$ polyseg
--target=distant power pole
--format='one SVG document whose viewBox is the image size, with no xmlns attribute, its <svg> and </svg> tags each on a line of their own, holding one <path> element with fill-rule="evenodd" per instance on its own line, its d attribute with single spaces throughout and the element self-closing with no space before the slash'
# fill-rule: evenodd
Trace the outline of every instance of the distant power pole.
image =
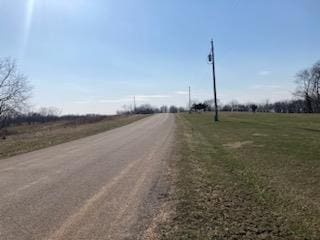
<svg viewBox="0 0 320 240">
<path fill-rule="evenodd" d="M 214 44 L 212 39 L 211 42 L 211 51 L 209 55 L 208 56 L 209 63 L 213 64 L 212 65 L 213 82 L 214 101 L 215 105 L 215 112 L 214 121 L 218 121 L 218 109 L 217 102 L 216 85 L 215 68 L 215 63 L 214 48 Z"/>
<path fill-rule="evenodd" d="M 134 113 L 136 113 L 136 100 L 134 95 L 133 99 L 134 103 Z"/>
<path fill-rule="evenodd" d="M 189 85 L 189 113 L 191 113 L 191 88 Z"/>
</svg>

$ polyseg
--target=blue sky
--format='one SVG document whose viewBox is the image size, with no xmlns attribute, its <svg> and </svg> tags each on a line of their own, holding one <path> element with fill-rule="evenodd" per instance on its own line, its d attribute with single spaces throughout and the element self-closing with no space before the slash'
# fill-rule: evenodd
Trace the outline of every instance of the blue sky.
<svg viewBox="0 0 320 240">
<path fill-rule="evenodd" d="M 33 88 L 33 96 L 30 101 L 34 108 L 42 106 L 55 106 L 63 110 L 63 113 L 113 113 L 124 105 L 132 105 L 132 97 L 136 96 L 138 104 L 149 103 L 153 105 L 172 104 L 187 106 L 187 88 L 191 85 L 193 99 L 200 100 L 212 98 L 211 68 L 206 61 L 211 37 L 215 40 L 218 98 L 225 103 L 235 99 L 241 102 L 289 99 L 294 89 L 294 76 L 296 72 L 311 65 L 320 59 L 320 47 L 319 16 L 320 0 L 204 0 L 198 1 L 184 0 L 67 0 L 0 0 L 0 57 L 10 56 L 17 59 L 21 70 L 28 76 Z"/>
</svg>

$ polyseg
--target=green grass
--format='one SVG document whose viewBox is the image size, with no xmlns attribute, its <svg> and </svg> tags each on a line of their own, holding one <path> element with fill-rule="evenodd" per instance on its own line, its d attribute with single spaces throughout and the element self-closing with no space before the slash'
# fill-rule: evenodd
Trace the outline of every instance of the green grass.
<svg viewBox="0 0 320 240">
<path fill-rule="evenodd" d="M 178 129 L 177 134 L 179 156 L 176 165 L 177 172 L 176 181 L 176 192 L 173 197 L 176 204 L 176 213 L 171 222 L 162 226 L 161 230 L 163 239 L 320 239 L 320 115 L 297 114 L 229 113 L 223 113 L 220 122 L 214 124 L 212 114 L 194 114 L 177 114 Z"/>
<path fill-rule="evenodd" d="M 19 154 L 28 152 L 74 140 L 84 137 L 92 135 L 126 125 L 146 117 L 146 115 L 131 115 L 129 116 L 115 116 L 109 117 L 105 120 L 100 121 L 93 123 L 86 123 L 80 124 L 75 121 L 60 121 L 49 123 L 17 126 L 8 128 L 8 130 L 11 134 L 4 140 L 0 138 L 0 159 L 5 158 Z"/>
</svg>

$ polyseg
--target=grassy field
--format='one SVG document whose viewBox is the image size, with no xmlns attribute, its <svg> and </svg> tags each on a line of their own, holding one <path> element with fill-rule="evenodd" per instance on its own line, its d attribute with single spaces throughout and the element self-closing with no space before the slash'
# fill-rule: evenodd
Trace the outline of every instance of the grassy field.
<svg viewBox="0 0 320 240">
<path fill-rule="evenodd" d="M 80 124 L 75 121 L 60 121 L 42 124 L 24 125 L 13 127 L 7 129 L 10 134 L 6 139 L 0 139 L 0 159 L 27 152 L 51 146 L 73 140 L 92 135 L 115 128 L 123 126 L 143 118 L 146 116 L 144 115 L 131 115 L 129 116 L 111 116 L 104 120 L 93 123 L 84 123 Z"/>
<path fill-rule="evenodd" d="M 176 206 L 175 213 L 170 222 L 161 227 L 162 239 L 316 239 L 320 239 L 320 115 L 297 114 L 247 113 L 223 113 L 219 123 L 213 123 L 213 118 L 211 114 L 195 114 L 177 114 L 178 129 L 177 134 L 179 159 L 176 163 L 176 187 L 172 199 Z"/>
</svg>

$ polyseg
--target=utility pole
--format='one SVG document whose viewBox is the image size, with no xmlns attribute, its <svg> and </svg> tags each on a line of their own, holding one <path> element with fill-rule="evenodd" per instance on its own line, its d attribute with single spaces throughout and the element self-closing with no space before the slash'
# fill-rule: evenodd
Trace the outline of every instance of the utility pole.
<svg viewBox="0 0 320 240">
<path fill-rule="evenodd" d="M 136 100 L 134 95 L 133 99 L 134 103 L 134 113 L 136 113 Z"/>
<path fill-rule="evenodd" d="M 213 64 L 212 65 L 213 82 L 214 101 L 215 105 L 215 112 L 214 121 L 218 122 L 218 109 L 217 102 L 216 85 L 215 68 L 215 63 L 214 48 L 214 44 L 212 39 L 211 41 L 211 51 L 208 57 L 209 63 Z"/>
<path fill-rule="evenodd" d="M 191 88 L 189 85 L 189 113 L 191 113 Z"/>
</svg>

